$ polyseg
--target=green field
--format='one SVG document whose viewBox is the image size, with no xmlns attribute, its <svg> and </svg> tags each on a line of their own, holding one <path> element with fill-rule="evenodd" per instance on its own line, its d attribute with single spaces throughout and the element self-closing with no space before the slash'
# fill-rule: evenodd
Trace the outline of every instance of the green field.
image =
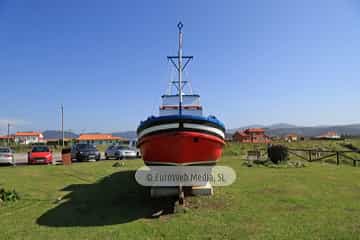
<svg viewBox="0 0 360 240">
<path fill-rule="evenodd" d="M 249 168 L 243 165 L 246 150 L 253 149 L 254 145 L 228 145 L 220 165 L 230 166 L 237 172 L 237 180 L 232 186 L 215 188 L 215 195 L 211 197 L 189 197 L 187 201 L 189 209 L 186 213 L 169 214 L 156 219 L 150 218 L 151 214 L 162 205 L 170 204 L 167 200 L 150 200 L 148 189 L 137 185 L 133 177 L 135 170 L 142 165 L 141 160 L 128 160 L 124 167 L 112 167 L 115 161 L 105 161 L 90 163 L 80 163 L 69 166 L 34 166 L 0 167 L 0 187 L 17 190 L 21 196 L 21 201 L 0 204 L 0 239 L 177 239 L 360 239 L 360 168 L 345 164 L 339 166 L 325 162 L 308 163 L 306 168 L 283 168 L 277 169 L 261 166 Z M 324 142 L 316 142 L 322 146 L 341 147 L 334 142 Z M 303 146 L 308 143 L 310 147 L 315 143 L 304 142 L 296 144 Z"/>
</svg>

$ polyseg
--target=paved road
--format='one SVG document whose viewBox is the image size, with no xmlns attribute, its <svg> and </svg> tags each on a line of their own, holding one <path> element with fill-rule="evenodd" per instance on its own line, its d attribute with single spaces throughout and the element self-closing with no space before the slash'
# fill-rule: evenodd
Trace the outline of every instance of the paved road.
<svg viewBox="0 0 360 240">
<path fill-rule="evenodd" d="M 22 164 L 27 164 L 27 153 L 15 153 L 14 156 L 16 163 L 17 164 L 21 165 Z M 54 160 L 59 161 L 61 160 L 61 153 L 53 153 L 53 156 Z"/>
<path fill-rule="evenodd" d="M 27 164 L 27 153 L 15 153 L 14 156 L 15 160 L 17 165 L 22 165 Z M 53 153 L 53 159 L 58 162 L 59 161 L 61 161 L 61 153 Z M 104 158 L 104 154 L 105 153 L 101 152 L 102 161 Z"/>
</svg>

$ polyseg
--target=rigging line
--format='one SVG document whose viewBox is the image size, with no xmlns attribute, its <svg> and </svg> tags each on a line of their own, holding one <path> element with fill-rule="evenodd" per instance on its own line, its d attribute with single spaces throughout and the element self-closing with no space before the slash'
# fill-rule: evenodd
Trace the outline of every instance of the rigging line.
<svg viewBox="0 0 360 240">
<path fill-rule="evenodd" d="M 191 57 L 189 58 L 187 58 L 187 60 L 182 68 L 183 72 L 184 71 L 189 62 L 194 58 Z"/>
<path fill-rule="evenodd" d="M 191 95 L 193 94 L 192 85 L 191 81 L 190 74 L 188 71 L 184 71 L 185 75 L 184 73 L 187 83 L 187 85 L 189 89 L 189 91 Z"/>
<path fill-rule="evenodd" d="M 189 73 L 189 83 L 190 93 L 193 94 L 193 92 L 192 83 L 191 78 Z"/>
<path fill-rule="evenodd" d="M 177 65 L 174 61 L 173 58 L 168 58 L 177 70 L 179 71 L 179 67 Z"/>
<path fill-rule="evenodd" d="M 176 84 L 174 83 L 178 81 L 175 80 L 175 74 L 174 70 L 170 65 L 169 63 L 170 70 L 171 68 L 170 72 L 171 70 L 171 75 L 169 83 L 169 90 L 168 94 L 171 95 L 172 93 L 173 86 L 175 86 L 176 89 L 178 89 Z"/>
<path fill-rule="evenodd" d="M 153 102 L 152 107 L 152 111 L 151 112 L 154 117 L 157 113 L 156 114 L 157 107 L 156 100 L 151 101 Z"/>
<path fill-rule="evenodd" d="M 170 65 L 170 64 L 169 60 L 167 65 L 168 65 L 167 75 L 169 75 L 166 78 L 170 77 L 170 80 L 167 80 L 168 82 L 167 90 L 164 92 L 167 94 L 171 94 L 172 89 L 172 85 L 171 82 L 173 78 L 173 69 Z"/>
</svg>

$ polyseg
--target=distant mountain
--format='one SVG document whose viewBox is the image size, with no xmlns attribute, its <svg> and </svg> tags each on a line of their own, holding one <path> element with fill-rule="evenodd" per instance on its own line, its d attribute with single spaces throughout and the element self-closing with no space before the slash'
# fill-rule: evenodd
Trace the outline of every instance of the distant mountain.
<svg viewBox="0 0 360 240">
<path fill-rule="evenodd" d="M 57 130 L 47 130 L 43 132 L 42 132 L 45 139 L 57 139 L 61 138 L 61 131 Z M 72 132 L 66 131 L 64 131 L 64 137 L 67 138 L 77 138 L 79 135 Z"/>
<path fill-rule="evenodd" d="M 344 126 L 355 128 L 360 128 L 360 124 L 348 124 L 350 125 L 346 125 Z M 341 124 L 340 127 L 342 126 Z"/>
<path fill-rule="evenodd" d="M 276 123 L 278 124 L 274 124 L 264 127 L 268 129 L 272 129 L 287 128 L 295 128 L 298 126 L 294 125 L 285 123 Z"/>
<path fill-rule="evenodd" d="M 266 130 L 266 133 L 271 136 L 282 136 L 291 133 L 293 133 L 307 137 L 319 136 L 330 131 L 334 131 L 339 135 L 345 135 L 360 136 L 360 125 L 356 124 L 357 125 L 350 125 L 334 126 L 304 127 L 287 128 L 269 129 Z"/>
<path fill-rule="evenodd" d="M 230 134 L 233 133 L 234 133 L 239 130 L 244 130 L 250 128 L 257 128 L 272 129 L 289 128 L 295 128 L 298 126 L 285 123 L 275 123 L 277 124 L 265 125 L 257 124 L 249 125 L 238 128 L 231 129 L 227 129 L 226 132 Z"/>
<path fill-rule="evenodd" d="M 226 133 L 228 134 L 232 134 L 236 132 L 237 131 L 242 131 L 249 128 L 266 128 L 266 126 L 264 125 L 258 125 L 254 124 L 256 125 L 251 125 L 240 127 L 241 128 L 226 129 Z"/>
<path fill-rule="evenodd" d="M 122 138 L 131 139 L 135 139 L 137 138 L 136 131 L 126 131 L 122 132 L 116 132 L 112 133 L 113 136 L 124 137 Z"/>
<path fill-rule="evenodd" d="M 47 130 L 43 132 L 43 134 L 45 139 L 55 139 L 61 138 L 61 131 L 57 130 Z M 125 131 L 123 132 L 118 132 L 112 133 L 112 135 L 117 136 L 123 137 L 128 139 L 132 139 L 136 138 L 136 132 L 134 131 Z M 79 136 L 80 135 L 69 131 L 65 131 L 64 134 L 65 138 L 78 138 Z M 85 134 L 101 134 L 101 132 L 88 132 Z"/>
<path fill-rule="evenodd" d="M 266 125 L 262 125 L 258 124 L 250 125 L 238 128 L 230 129 L 226 129 L 226 135 L 231 136 L 235 131 L 240 130 L 244 130 L 247 128 L 264 128 L 267 134 L 271 136 L 283 136 L 290 133 L 293 133 L 307 137 L 319 136 L 330 131 L 334 131 L 341 135 L 345 135 L 360 136 L 360 124 L 339 125 L 329 126 L 314 126 L 312 127 L 298 126 L 285 123 L 276 123 L 278 124 Z M 117 132 L 111 133 L 115 136 L 123 137 L 129 139 L 137 139 L 136 131 L 123 131 L 121 132 Z M 48 130 L 43 132 L 44 138 L 47 139 L 56 138 L 60 138 L 61 132 L 57 130 Z M 65 138 L 77 138 L 79 135 L 73 132 L 65 131 Z"/>
<path fill-rule="evenodd" d="M 339 125 L 327 126 L 315 126 L 311 127 L 299 126 L 283 123 L 277 123 L 279 124 L 274 124 L 266 126 L 267 125 L 251 125 L 243 127 L 232 129 L 227 129 L 227 134 L 232 134 L 238 130 L 243 130 L 247 128 L 264 128 L 267 134 L 271 136 L 282 136 L 288 134 L 293 133 L 307 137 L 319 136 L 320 135 L 326 133 L 330 131 L 334 131 L 341 135 L 345 135 L 360 136 L 360 124 Z"/>
</svg>

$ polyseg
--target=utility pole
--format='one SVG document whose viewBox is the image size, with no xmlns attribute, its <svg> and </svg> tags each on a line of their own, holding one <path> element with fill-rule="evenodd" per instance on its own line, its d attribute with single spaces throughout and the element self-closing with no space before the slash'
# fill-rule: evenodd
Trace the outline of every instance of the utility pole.
<svg viewBox="0 0 360 240">
<path fill-rule="evenodd" d="M 7 141 L 7 146 L 10 146 L 10 123 L 8 123 L 8 128 Z"/>
<path fill-rule="evenodd" d="M 62 139 L 62 146 L 64 149 L 64 116 L 63 105 L 61 105 L 61 125 Z"/>
</svg>

